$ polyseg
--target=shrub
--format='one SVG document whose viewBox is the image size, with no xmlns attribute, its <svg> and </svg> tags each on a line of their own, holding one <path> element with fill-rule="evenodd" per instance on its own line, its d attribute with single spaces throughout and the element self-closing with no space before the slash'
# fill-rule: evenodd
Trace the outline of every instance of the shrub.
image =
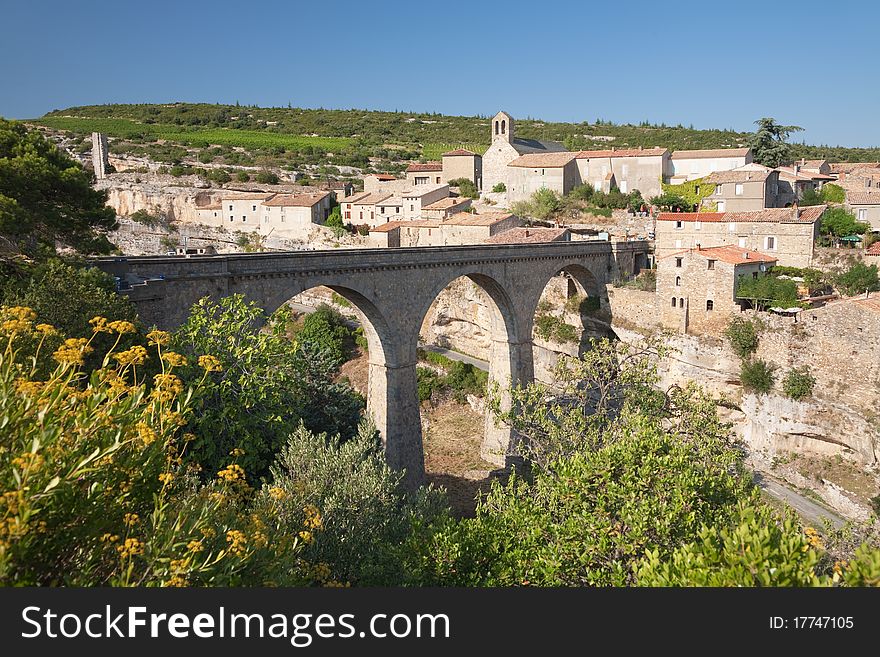
<svg viewBox="0 0 880 657">
<path fill-rule="evenodd" d="M 303 320 L 302 326 L 296 333 L 296 339 L 301 342 L 310 344 L 312 348 L 327 355 L 331 363 L 338 367 L 349 358 L 349 342 L 351 338 L 351 331 L 346 324 L 345 318 L 336 310 L 325 304 L 321 304 L 314 312 L 307 314 Z"/>
<path fill-rule="evenodd" d="M 214 161 L 214 155 L 208 150 L 204 150 L 199 153 L 198 157 L 198 161 L 204 164 L 208 164 Z"/>
<path fill-rule="evenodd" d="M 206 174 L 207 179 L 211 180 L 220 184 L 224 184 L 231 181 L 231 177 L 228 172 L 222 169 L 213 169 Z"/>
<path fill-rule="evenodd" d="M 257 173 L 255 178 L 256 182 L 263 184 L 277 184 L 279 180 L 277 175 L 269 171 L 262 171 Z"/>
<path fill-rule="evenodd" d="M 577 328 L 566 323 L 562 318 L 549 314 L 541 314 L 536 317 L 535 322 L 535 332 L 541 338 L 548 341 L 555 341 L 560 343 L 573 342 L 578 342 L 579 332 Z"/>
<path fill-rule="evenodd" d="M 325 220 L 325 225 L 332 228 L 337 228 L 344 229 L 344 224 L 342 218 L 341 212 L 341 208 L 338 204 L 332 208 L 332 209 L 326 221 Z"/>
<path fill-rule="evenodd" d="M 808 366 L 801 367 L 790 370 L 783 379 L 783 391 L 786 396 L 796 400 L 800 400 L 811 395 L 815 385 L 815 379 L 811 374 Z"/>
<path fill-rule="evenodd" d="M 177 177 L 181 177 L 186 173 L 186 169 L 182 166 L 176 165 L 170 168 L 168 172 L 171 176 Z"/>
<path fill-rule="evenodd" d="M 493 194 L 494 193 L 499 193 L 506 192 L 506 184 L 502 182 L 495 184 L 492 189 Z"/>
<path fill-rule="evenodd" d="M 250 176 L 248 172 L 244 171 L 238 171 L 236 174 L 236 180 L 239 182 L 250 182 Z"/>
<path fill-rule="evenodd" d="M 158 226 L 162 223 L 162 219 L 157 215 L 152 214 L 145 210 L 141 209 L 129 215 L 129 219 L 150 228 Z"/>
<path fill-rule="evenodd" d="M 841 206 L 838 206 L 827 209 L 822 216 L 820 226 L 820 234 L 839 238 L 854 234 L 862 235 L 870 230 L 870 224 L 862 222 L 858 222 L 853 214 Z"/>
<path fill-rule="evenodd" d="M 772 307 L 781 307 L 786 308 L 798 306 L 798 290 L 796 282 L 786 279 L 781 279 L 774 276 L 762 276 L 756 279 L 740 275 L 737 285 L 736 294 L 737 298 L 751 301 L 754 307 L 760 310 Z"/>
<path fill-rule="evenodd" d="M 743 359 L 747 358 L 757 350 L 759 340 L 759 336 L 757 327 L 753 321 L 744 319 L 739 317 L 733 317 L 731 320 L 724 333 L 728 341 L 736 355 Z"/>
<path fill-rule="evenodd" d="M 444 387 L 443 376 L 432 369 L 423 367 L 417 367 L 417 385 L 419 401 L 427 401 L 433 398 L 434 394 L 442 391 Z"/>
<path fill-rule="evenodd" d="M 824 203 L 844 203 L 846 195 L 844 189 L 838 185 L 830 183 L 823 185 L 821 192 L 821 198 Z"/>
<path fill-rule="evenodd" d="M 749 360 L 744 360 L 742 364 L 740 377 L 743 388 L 747 391 L 759 394 L 766 394 L 772 389 L 775 381 L 775 366 L 761 359 L 753 359 Z"/>
<path fill-rule="evenodd" d="M 875 291 L 880 289 L 880 279 L 878 279 L 878 266 L 875 264 L 869 266 L 861 262 L 854 262 L 847 270 L 836 277 L 835 284 L 846 296 L 853 296 L 864 293 L 866 291 Z"/>
<path fill-rule="evenodd" d="M 181 377 L 188 382 L 203 375 L 196 365 L 202 356 L 213 356 L 219 369 L 205 378 L 193 403 L 197 411 L 190 423 L 190 430 L 198 437 L 189 445 L 188 458 L 201 464 L 206 472 L 216 472 L 233 449 L 244 450 L 238 462 L 256 477 L 264 476 L 288 437 L 302 421 L 308 430 L 350 437 L 355 431 L 364 402 L 349 386 L 333 381 L 339 360 L 336 332 L 339 326 L 322 311 L 308 328 L 304 327 L 293 345 L 287 333 L 292 317 L 285 306 L 269 318 L 254 303 L 246 303 L 240 294 L 215 302 L 205 299 L 194 305 L 187 322 L 174 333 L 172 346 L 188 358 L 189 366 L 181 369 Z"/>
<path fill-rule="evenodd" d="M 460 194 L 464 197 L 475 199 L 479 198 L 479 193 L 473 181 L 467 178 L 459 178 L 448 181 L 450 186 L 458 187 Z"/>
</svg>

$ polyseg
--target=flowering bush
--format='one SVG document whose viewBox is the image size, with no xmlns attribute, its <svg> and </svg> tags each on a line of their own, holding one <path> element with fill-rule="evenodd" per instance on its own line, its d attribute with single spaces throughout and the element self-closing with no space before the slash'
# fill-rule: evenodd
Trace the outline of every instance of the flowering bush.
<svg viewBox="0 0 880 657">
<path fill-rule="evenodd" d="M 187 387 L 175 372 L 188 364 L 186 357 L 166 349 L 168 333 L 151 332 L 148 348 L 137 345 L 119 352 L 121 339 L 135 329 L 129 322 L 93 318 L 90 337 L 63 337 L 49 325 L 39 324 L 32 308 L 3 306 L 0 310 L 0 458 L 0 583 L 7 585 L 193 585 L 302 584 L 325 581 L 299 555 L 307 541 L 299 533 L 290 533 L 290 520 L 281 528 L 278 510 L 266 504 L 254 505 L 255 494 L 237 460 L 242 453 L 232 452 L 225 467 L 203 482 L 197 475 L 198 466 L 185 464 L 184 455 L 194 436 L 182 432 L 191 414 L 191 398 L 200 383 Z M 90 372 L 83 370 L 84 359 L 93 353 L 97 335 L 115 335 L 113 347 L 102 356 L 101 367 Z M 320 532 L 320 511 L 313 507 L 299 510 L 301 531 Z M 56 367 L 46 378 L 39 377 L 37 363 L 49 351 Z M 204 378 L 219 367 L 215 358 L 200 358 Z M 158 373 L 151 376 L 144 369 L 151 361 Z"/>
</svg>

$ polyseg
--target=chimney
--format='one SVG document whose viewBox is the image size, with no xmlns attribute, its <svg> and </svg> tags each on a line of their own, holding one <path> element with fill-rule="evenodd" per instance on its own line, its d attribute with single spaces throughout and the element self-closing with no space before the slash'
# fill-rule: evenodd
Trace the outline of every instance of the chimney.
<svg viewBox="0 0 880 657">
<path fill-rule="evenodd" d="M 793 170 L 795 175 L 797 175 L 800 169 L 800 165 L 799 163 L 795 163 L 793 166 Z"/>
<path fill-rule="evenodd" d="M 696 243 L 697 251 L 701 251 L 701 245 L 700 243 Z"/>
</svg>

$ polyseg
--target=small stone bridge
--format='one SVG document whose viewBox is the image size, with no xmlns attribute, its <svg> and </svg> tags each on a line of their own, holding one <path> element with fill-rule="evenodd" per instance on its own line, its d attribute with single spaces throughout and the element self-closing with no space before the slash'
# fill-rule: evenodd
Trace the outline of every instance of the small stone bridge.
<svg viewBox="0 0 880 657">
<path fill-rule="evenodd" d="M 184 257 L 180 256 L 104 257 L 93 260 L 97 267 L 126 281 L 145 281 L 119 290 L 133 301 L 145 323 L 171 329 L 186 321 L 190 306 L 205 296 L 215 298 L 240 293 L 271 313 L 299 293 L 318 286 L 328 286 L 362 312 L 369 353 L 368 408 L 383 438 L 388 462 L 395 469 L 405 469 L 409 485 L 421 483 L 425 473 L 416 373 L 418 333 L 433 300 L 454 280 L 465 275 L 488 294 L 492 305 L 490 379 L 503 384 L 525 384 L 533 380 L 532 325 L 538 303 L 547 283 L 558 274 L 568 275 L 570 290 L 601 299 L 602 308 L 609 309 L 605 285 L 617 277 L 631 275 L 646 265 L 647 245 L 643 242 L 572 241 L 540 244 L 360 249 Z M 491 462 L 502 466 L 512 454 L 510 430 L 487 418 L 482 455 Z"/>
</svg>

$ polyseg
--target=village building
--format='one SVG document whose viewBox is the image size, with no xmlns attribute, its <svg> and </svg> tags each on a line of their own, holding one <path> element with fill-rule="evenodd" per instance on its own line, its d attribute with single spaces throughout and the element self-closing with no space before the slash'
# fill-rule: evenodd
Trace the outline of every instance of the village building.
<svg viewBox="0 0 880 657">
<path fill-rule="evenodd" d="M 605 150 L 579 151 L 575 156 L 580 183 L 590 183 L 595 189 L 607 192 L 615 187 L 625 194 L 639 189 L 644 199 L 661 194 L 664 177 L 669 168 L 669 152 L 666 148 L 638 149 L 612 149 Z"/>
<path fill-rule="evenodd" d="M 556 153 L 533 153 L 520 156 L 509 163 L 506 183 L 508 203 L 528 200 L 539 189 L 548 188 L 562 195 L 566 194 L 581 182 L 575 158 L 576 154 L 571 152 L 558 152 Z"/>
<path fill-rule="evenodd" d="M 832 166 L 828 161 L 823 159 L 815 160 L 807 160 L 802 158 L 800 161 L 796 162 L 800 169 L 811 172 L 829 175 L 833 175 Z"/>
<path fill-rule="evenodd" d="M 495 235 L 485 240 L 486 244 L 524 244 L 531 243 L 564 242 L 572 240 L 570 232 L 567 228 L 523 227 L 519 227 L 506 230 Z"/>
<path fill-rule="evenodd" d="M 339 203 L 342 199 L 352 195 L 354 192 L 354 185 L 349 181 L 331 181 L 320 186 L 320 189 L 332 193 L 336 202 Z"/>
<path fill-rule="evenodd" d="M 403 201 L 402 210 L 402 215 L 405 220 L 417 220 L 421 218 L 423 208 L 450 196 L 450 189 L 448 184 L 422 184 L 403 190 L 399 195 Z"/>
<path fill-rule="evenodd" d="M 720 246 L 732 246 L 738 249 L 764 252 L 777 259 L 780 265 L 805 268 L 812 266 L 816 239 L 819 233 L 820 218 L 827 208 L 823 205 L 798 208 L 773 208 L 750 212 L 659 213 L 655 223 L 655 253 L 658 260 L 674 252 L 682 250 Z"/>
<path fill-rule="evenodd" d="M 410 184 L 404 179 L 399 179 L 395 176 L 390 174 L 368 174 L 363 178 L 364 186 L 364 192 L 376 192 L 391 189 L 402 188 Z"/>
<path fill-rule="evenodd" d="M 504 212 L 493 212 L 480 215 L 466 212 L 461 212 L 443 221 L 432 220 L 394 221 L 372 228 L 369 233 L 368 241 L 371 246 L 386 247 L 442 246 L 482 243 L 493 236 L 521 225 L 521 220 L 513 214 Z"/>
<path fill-rule="evenodd" d="M 410 163 L 406 171 L 406 181 L 410 186 L 427 185 L 435 185 L 443 182 L 443 164 L 440 162 L 428 162 L 424 163 Z"/>
<path fill-rule="evenodd" d="M 801 168 L 800 164 L 795 164 L 791 167 L 780 167 L 776 169 L 778 173 L 778 185 L 775 203 L 776 207 L 787 207 L 797 203 L 804 198 L 804 194 L 809 190 L 818 193 L 826 182 L 835 181 L 835 176 Z"/>
<path fill-rule="evenodd" d="M 349 223 L 355 225 L 363 225 L 374 226 L 385 221 L 376 218 L 376 205 L 387 199 L 391 198 L 392 194 L 388 192 L 369 192 L 365 193 L 356 194 L 344 200 L 341 204 L 341 212 L 344 223 Z"/>
<path fill-rule="evenodd" d="M 271 193 L 257 193 L 253 194 L 241 193 L 242 194 L 226 195 L 221 198 L 221 223 L 231 230 L 254 230 L 258 228 L 260 223 L 260 211 L 263 202 L 275 195 Z"/>
<path fill-rule="evenodd" d="M 673 152 L 669 159 L 669 167 L 666 173 L 670 184 L 678 184 L 702 178 L 715 172 L 732 170 L 753 163 L 752 152 L 750 148 L 740 148 L 736 149 L 680 150 Z"/>
<path fill-rule="evenodd" d="M 482 157 L 482 190 L 489 192 L 498 184 L 507 184 L 508 166 L 511 162 L 523 155 L 534 153 L 544 153 L 563 152 L 567 149 L 560 143 L 553 141 L 522 139 L 515 136 L 515 126 L 514 119 L 505 112 L 500 112 L 490 121 L 491 144 Z"/>
<path fill-rule="evenodd" d="M 880 231 L 880 188 L 873 192 L 869 191 L 846 191 L 846 206 L 849 211 L 853 213 L 858 221 L 871 225 L 871 231 Z"/>
<path fill-rule="evenodd" d="M 465 197 L 454 197 L 450 196 L 439 200 L 435 202 L 422 207 L 422 218 L 430 220 L 443 220 L 457 213 L 468 211 L 472 206 L 472 199 Z"/>
<path fill-rule="evenodd" d="M 715 172 L 705 178 L 705 184 L 714 185 L 714 190 L 710 196 L 704 198 L 703 204 L 714 208 L 721 213 L 729 211 L 740 212 L 758 211 L 767 208 L 777 207 L 776 200 L 779 190 L 779 172 L 756 163 L 751 163 L 732 170 Z"/>
<path fill-rule="evenodd" d="M 482 188 L 482 156 L 466 149 L 456 149 L 442 154 L 442 182 L 447 183 L 451 180 L 467 179 L 473 182 L 479 192 Z"/>
<path fill-rule="evenodd" d="M 277 194 L 262 203 L 260 232 L 265 233 L 275 232 L 279 234 L 292 233 L 305 237 L 313 224 L 323 224 L 329 216 L 332 202 L 331 192 L 322 191 L 310 194 Z"/>
<path fill-rule="evenodd" d="M 765 275 L 777 261 L 776 257 L 735 246 L 704 247 L 676 251 L 658 258 L 657 263 L 656 301 L 661 321 L 664 326 L 685 333 L 693 330 L 699 332 L 720 332 L 732 316 L 741 312 L 742 307 L 736 296 L 736 289 L 742 277 L 757 278 Z"/>
</svg>

